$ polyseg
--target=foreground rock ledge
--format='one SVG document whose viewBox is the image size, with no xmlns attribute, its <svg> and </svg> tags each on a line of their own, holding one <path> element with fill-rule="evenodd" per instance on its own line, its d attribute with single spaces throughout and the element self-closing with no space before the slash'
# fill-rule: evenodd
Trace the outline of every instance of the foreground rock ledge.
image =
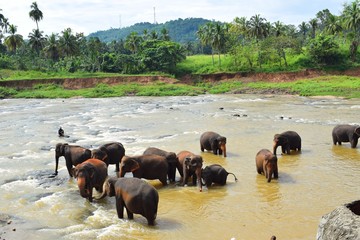
<svg viewBox="0 0 360 240">
<path fill-rule="evenodd" d="M 360 239 L 360 200 L 343 205 L 337 208 L 333 211 L 325 215 L 321 218 L 318 230 L 316 240 L 325 240 L 346 239 L 351 240 Z"/>
</svg>

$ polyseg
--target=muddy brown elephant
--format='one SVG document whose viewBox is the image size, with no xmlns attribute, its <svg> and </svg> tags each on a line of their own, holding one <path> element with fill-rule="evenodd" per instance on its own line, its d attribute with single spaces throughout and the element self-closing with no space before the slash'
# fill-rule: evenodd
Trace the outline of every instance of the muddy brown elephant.
<svg viewBox="0 0 360 240">
<path fill-rule="evenodd" d="M 102 160 L 107 164 L 107 166 L 110 164 L 115 164 L 116 168 L 115 171 L 119 173 L 119 168 L 121 160 L 124 156 L 125 154 L 125 150 L 124 146 L 120 143 L 118 142 L 110 142 L 112 143 L 107 143 L 103 145 L 102 145 L 97 149 L 92 150 L 92 156 L 90 157 Z"/>
<path fill-rule="evenodd" d="M 203 160 L 201 156 L 188 151 L 182 151 L 177 154 L 178 159 L 177 168 L 182 178 L 181 184 L 184 186 L 187 184 L 189 178 L 192 177 L 192 182 L 194 186 L 196 185 L 198 186 L 200 191 L 202 191 L 201 174 L 201 172 L 203 164 Z"/>
<path fill-rule="evenodd" d="M 356 148 L 358 141 L 359 136 L 360 138 L 360 126 L 356 125 L 342 124 L 344 125 L 338 125 L 333 128 L 332 135 L 334 145 L 338 144 L 337 143 L 341 146 L 342 142 L 350 142 L 351 146 L 351 148 Z"/>
<path fill-rule="evenodd" d="M 115 196 L 116 200 L 116 206 L 117 214 L 120 219 L 124 218 L 124 208 L 126 209 L 128 218 L 133 220 L 133 214 L 139 214 L 146 218 L 149 225 L 154 225 L 157 214 L 158 207 L 159 197 L 157 190 L 151 185 L 145 181 L 137 178 L 117 178 L 111 177 L 108 181 L 105 188 L 106 194 L 110 197 Z"/>
<path fill-rule="evenodd" d="M 91 203 L 93 199 L 93 188 L 95 188 L 97 192 L 102 193 L 104 189 L 104 185 L 106 180 L 108 176 L 107 171 L 107 166 L 102 160 L 96 159 L 89 159 L 79 164 L 73 169 L 74 176 L 77 180 L 78 187 L 80 192 L 80 194 L 83 198 L 87 198 Z"/>
<path fill-rule="evenodd" d="M 176 154 L 173 152 L 168 152 L 164 150 L 158 148 L 152 147 L 150 147 L 146 149 L 143 154 L 146 155 L 153 154 L 165 157 L 168 163 L 168 178 L 170 182 L 175 182 L 176 171 L 176 167 L 178 160 Z"/>
<path fill-rule="evenodd" d="M 276 151 L 278 146 L 281 146 L 282 150 L 282 153 L 290 154 L 290 150 L 301 151 L 301 138 L 297 132 L 293 131 L 287 131 L 280 134 L 276 134 L 274 135 L 273 144 L 273 152 L 276 156 Z"/>
<path fill-rule="evenodd" d="M 200 138 L 200 147 L 202 152 L 204 152 L 204 150 L 213 151 L 213 152 L 216 156 L 217 154 L 222 155 L 222 153 L 225 158 L 226 156 L 226 137 L 224 137 L 217 133 L 211 131 L 207 131 L 202 134 Z"/>
<path fill-rule="evenodd" d="M 267 149 L 261 149 L 256 155 L 255 159 L 257 172 L 260 174 L 264 173 L 265 176 L 267 180 L 267 182 L 271 182 L 272 176 L 273 175 L 275 180 L 276 179 L 278 178 L 278 173 L 277 156 Z"/>
<path fill-rule="evenodd" d="M 62 155 L 65 158 L 67 170 L 71 178 L 73 176 L 72 173 L 72 167 L 77 165 L 85 161 L 86 160 L 91 158 L 91 151 L 88 149 L 80 146 L 74 145 L 70 145 L 66 143 L 57 143 L 55 149 L 55 171 L 54 175 L 56 176 L 58 173 L 58 167 L 59 159 Z"/>
<path fill-rule="evenodd" d="M 221 185 L 225 185 L 227 180 L 227 176 L 231 173 L 234 177 L 236 182 L 238 180 L 235 175 L 235 174 L 228 172 L 222 166 L 218 164 L 213 164 L 208 166 L 206 166 L 203 170 L 202 168 L 201 176 L 203 180 L 205 185 L 209 188 L 212 184 L 213 183 Z"/>
<path fill-rule="evenodd" d="M 124 177 L 126 172 L 132 172 L 133 176 L 137 178 L 143 178 L 151 180 L 158 179 L 164 186 L 167 185 L 167 181 L 168 165 L 167 161 L 165 157 L 153 154 L 153 155 L 126 156 L 124 156 L 121 162 L 120 167 L 120 177 Z"/>
</svg>

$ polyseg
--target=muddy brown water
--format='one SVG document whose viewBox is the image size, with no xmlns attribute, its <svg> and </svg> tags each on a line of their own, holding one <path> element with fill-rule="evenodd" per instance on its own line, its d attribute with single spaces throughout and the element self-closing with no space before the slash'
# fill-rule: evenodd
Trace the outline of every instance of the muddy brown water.
<svg viewBox="0 0 360 240">
<path fill-rule="evenodd" d="M 360 148 L 352 149 L 348 143 L 333 147 L 331 136 L 332 127 L 340 123 L 358 124 L 359 118 L 360 100 L 352 100 L 332 98 L 310 98 L 294 96 L 234 95 L 204 95 L 195 97 L 133 97 L 98 99 L 36 99 L 32 100 L 12 99 L 0 101 L 0 215 L 0 237 L 7 239 L 76 239 L 267 239 L 274 235 L 281 239 L 315 239 L 320 217 L 340 205 L 360 199 Z M 114 197 L 91 203 L 79 195 L 76 182 L 68 177 L 64 159 L 60 158 L 59 175 L 54 178 L 47 178 L 55 171 L 54 147 L 59 141 L 93 148 L 110 141 L 119 141 L 125 146 L 127 155 L 141 154 L 147 147 L 151 146 L 174 152 L 188 150 L 202 155 L 206 166 L 217 162 L 238 177 L 238 182 L 229 174 L 227 186 L 215 186 L 198 193 L 197 187 L 170 185 L 163 188 L 157 180 L 149 182 L 157 188 L 160 198 L 158 213 L 155 227 L 148 227 L 145 218 L 136 214 L 133 221 L 117 219 Z M 255 155 L 262 148 L 272 149 L 273 134 L 292 129 L 301 135 L 303 148 L 302 153 L 283 157 L 278 149 L 279 179 L 267 183 L 265 177 L 257 174 L 255 166 Z M 215 131 L 227 137 L 227 157 L 216 156 L 209 152 L 201 153 L 199 139 L 201 133 L 210 130 Z M 57 130 L 61 125 L 70 138 L 57 138 Z M 115 175 L 114 166 L 110 166 L 109 175 Z"/>
</svg>

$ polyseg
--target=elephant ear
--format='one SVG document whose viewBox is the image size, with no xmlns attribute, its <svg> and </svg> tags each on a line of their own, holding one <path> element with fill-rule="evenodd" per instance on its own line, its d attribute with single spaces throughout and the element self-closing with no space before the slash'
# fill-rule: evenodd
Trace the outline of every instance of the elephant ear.
<svg viewBox="0 0 360 240">
<path fill-rule="evenodd" d="M 221 144 L 226 144 L 226 137 L 220 136 L 221 137 L 217 137 L 219 138 L 217 139 L 220 145 Z"/>
<path fill-rule="evenodd" d="M 354 132 L 359 136 L 360 136 L 360 126 L 356 128 Z"/>
<path fill-rule="evenodd" d="M 138 162 L 132 159 L 131 159 L 129 163 L 131 164 L 130 171 L 132 172 L 140 168 L 140 166 Z"/>
</svg>

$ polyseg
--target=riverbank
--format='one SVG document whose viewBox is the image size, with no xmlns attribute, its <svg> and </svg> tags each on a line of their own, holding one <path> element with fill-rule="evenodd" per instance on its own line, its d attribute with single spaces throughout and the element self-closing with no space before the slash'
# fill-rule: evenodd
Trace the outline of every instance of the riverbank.
<svg viewBox="0 0 360 240">
<path fill-rule="evenodd" d="M 4 80 L 0 81 L 0 97 L 5 98 L 23 98 L 96 97 L 133 96 L 133 95 L 144 96 L 163 96 L 186 95 L 197 95 L 207 93 L 215 94 L 222 93 L 232 93 L 241 94 L 246 93 L 269 94 L 294 94 L 306 96 L 321 96 L 328 95 L 352 98 L 360 98 L 360 68 L 350 70 L 333 72 L 327 72 L 320 70 L 312 70 L 308 69 L 296 72 L 262 73 L 223 73 L 196 75 L 187 75 L 177 79 L 167 76 L 109 76 L 103 77 L 69 78 L 37 79 L 27 80 Z"/>
</svg>

